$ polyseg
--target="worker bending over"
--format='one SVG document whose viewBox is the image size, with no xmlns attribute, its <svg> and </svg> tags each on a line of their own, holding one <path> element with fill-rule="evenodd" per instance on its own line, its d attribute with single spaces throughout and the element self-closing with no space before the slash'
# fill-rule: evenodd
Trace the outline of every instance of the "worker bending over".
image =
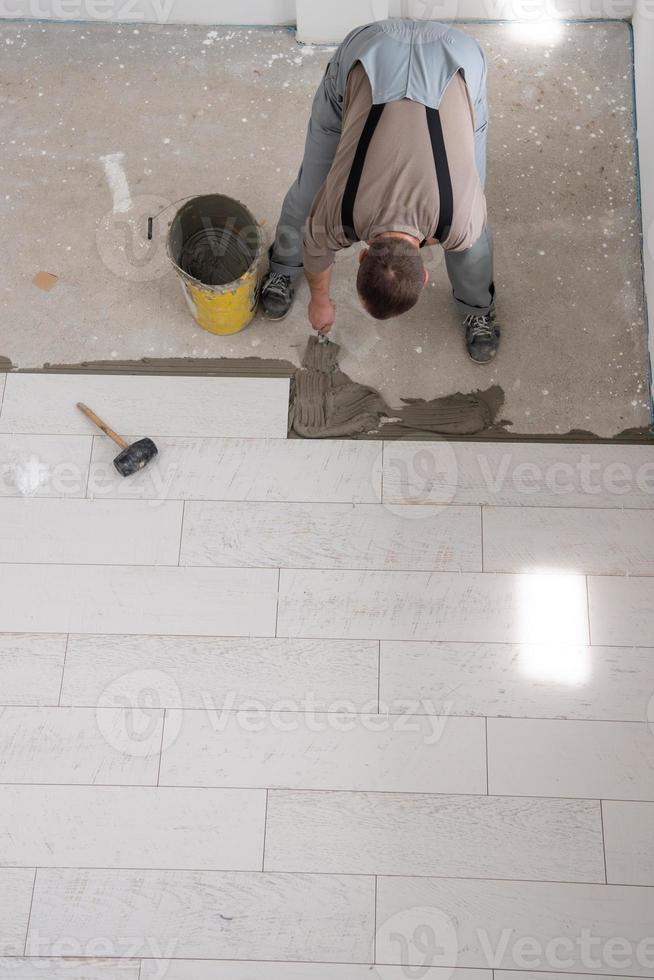
<svg viewBox="0 0 654 980">
<path fill-rule="evenodd" d="M 296 181 L 286 196 L 271 253 L 270 272 L 262 286 L 262 309 L 270 319 L 283 319 L 293 303 L 296 281 L 303 268 L 312 294 L 308 314 L 313 328 L 327 335 L 336 319 L 330 296 L 330 281 L 335 252 L 361 240 L 368 244 L 361 254 L 356 287 L 363 306 L 376 319 L 389 319 L 413 308 L 428 280 L 419 249 L 440 242 L 457 305 L 464 315 L 466 347 L 471 359 L 484 364 L 497 353 L 500 333 L 495 318 L 492 241 L 484 195 L 487 117 L 485 56 L 477 42 L 464 33 L 433 22 L 391 18 L 353 30 L 334 54 L 314 99 L 302 164 Z"/>
</svg>

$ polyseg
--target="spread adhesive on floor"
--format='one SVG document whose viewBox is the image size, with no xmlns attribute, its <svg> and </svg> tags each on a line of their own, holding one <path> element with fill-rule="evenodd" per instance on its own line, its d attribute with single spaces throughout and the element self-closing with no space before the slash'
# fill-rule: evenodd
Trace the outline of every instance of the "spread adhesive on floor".
<svg viewBox="0 0 654 980">
<path fill-rule="evenodd" d="M 446 434 L 473 435 L 491 427 L 504 400 L 502 389 L 497 386 L 469 394 L 456 394 L 431 400 L 407 399 L 403 408 L 396 410 L 389 408 L 376 390 L 353 381 L 341 371 L 338 362 L 340 346 L 332 342 L 320 344 L 317 337 L 310 337 L 301 367 L 295 374 L 290 409 L 290 429 L 298 435 L 307 438 L 337 438 L 374 433 L 390 421 L 408 430 Z"/>
</svg>

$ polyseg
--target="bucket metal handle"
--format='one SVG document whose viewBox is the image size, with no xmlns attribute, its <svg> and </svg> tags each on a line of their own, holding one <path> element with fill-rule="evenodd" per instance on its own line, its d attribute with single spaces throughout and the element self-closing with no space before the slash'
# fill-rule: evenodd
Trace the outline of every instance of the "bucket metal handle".
<svg viewBox="0 0 654 980">
<path fill-rule="evenodd" d="M 148 223 L 147 238 L 149 242 L 153 239 L 154 221 L 170 208 L 183 202 L 191 200 L 198 195 L 188 195 L 166 205 L 158 212 L 153 216 L 148 217 Z"/>
</svg>

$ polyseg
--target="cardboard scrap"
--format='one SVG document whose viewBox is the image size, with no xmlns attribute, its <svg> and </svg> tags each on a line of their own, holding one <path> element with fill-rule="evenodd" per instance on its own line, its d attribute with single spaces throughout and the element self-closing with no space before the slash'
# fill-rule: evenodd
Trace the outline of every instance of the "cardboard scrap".
<svg viewBox="0 0 654 980">
<path fill-rule="evenodd" d="M 59 278 L 54 274 L 44 271 L 39 271 L 32 280 L 32 283 L 39 288 L 45 291 L 50 291 L 56 284 Z"/>
</svg>

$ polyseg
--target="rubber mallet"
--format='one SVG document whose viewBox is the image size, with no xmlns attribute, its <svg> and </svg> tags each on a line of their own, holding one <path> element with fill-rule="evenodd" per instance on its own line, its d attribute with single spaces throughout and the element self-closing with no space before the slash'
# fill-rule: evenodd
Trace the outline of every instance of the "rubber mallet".
<svg viewBox="0 0 654 980">
<path fill-rule="evenodd" d="M 122 450 L 113 462 L 116 469 L 124 477 L 129 476 L 144 468 L 158 453 L 157 445 L 149 438 L 144 438 L 130 445 L 97 416 L 92 410 L 82 403 L 77 403 L 78 409 L 85 415 L 102 431 L 118 445 Z"/>
</svg>

